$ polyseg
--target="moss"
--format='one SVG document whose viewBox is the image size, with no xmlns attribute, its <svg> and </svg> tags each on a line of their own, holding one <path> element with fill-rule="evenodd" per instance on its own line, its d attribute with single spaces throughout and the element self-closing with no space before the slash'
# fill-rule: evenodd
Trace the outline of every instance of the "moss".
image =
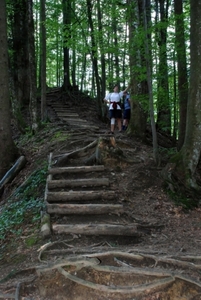
<svg viewBox="0 0 201 300">
<path fill-rule="evenodd" d="M 43 225 L 47 223 L 50 224 L 50 215 L 49 214 L 45 214 L 42 218 L 41 221 L 41 225 Z"/>
<path fill-rule="evenodd" d="M 36 236 L 30 236 L 32 237 L 27 237 L 29 238 L 25 239 L 25 243 L 27 247 L 30 247 L 34 245 L 38 242 L 39 238 Z"/>
</svg>

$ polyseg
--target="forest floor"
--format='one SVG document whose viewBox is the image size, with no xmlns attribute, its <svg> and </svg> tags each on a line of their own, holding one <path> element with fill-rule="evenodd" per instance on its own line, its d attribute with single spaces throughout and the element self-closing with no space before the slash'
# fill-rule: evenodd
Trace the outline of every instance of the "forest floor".
<svg viewBox="0 0 201 300">
<path fill-rule="evenodd" d="M 130 136 L 125 132 L 115 136 L 118 143 L 123 143 L 127 145 L 127 151 L 131 150 L 135 157 L 135 162 L 130 164 L 120 163 L 108 165 L 108 175 L 112 181 L 115 172 L 117 178 L 116 185 L 116 192 L 122 202 L 126 202 L 129 209 L 125 218 L 131 218 L 144 228 L 143 234 L 134 241 L 127 241 L 126 253 L 132 253 L 133 257 L 126 256 L 119 260 L 124 267 L 132 266 L 131 259 L 134 260 L 134 255 L 142 255 L 144 262 L 140 265 L 139 260 L 135 265 L 147 271 L 151 269 L 163 273 L 163 277 L 165 273 L 170 273 L 177 277 L 177 283 L 171 284 L 171 289 L 167 289 L 168 283 L 161 289 L 146 290 L 146 293 L 140 294 L 121 292 L 110 292 L 101 288 L 108 279 L 104 272 L 98 275 L 93 269 L 85 275 L 83 270 L 79 270 L 81 278 L 96 278 L 96 288 L 85 287 L 67 279 L 54 269 L 39 277 L 35 269 L 41 265 L 41 249 L 50 243 L 58 243 L 56 248 L 62 248 L 59 243 L 63 240 L 52 237 L 44 239 L 41 235 L 41 228 L 40 219 L 33 223 L 27 218 L 20 226 L 21 232 L 20 236 L 10 231 L 0 243 L 0 299 L 10 299 L 10 295 L 15 295 L 15 299 L 32 299 L 36 300 L 67 299 L 71 300 L 86 299 L 102 300 L 133 299 L 153 300 L 157 299 L 184 300 L 201 299 L 201 258 L 200 254 L 201 242 L 201 207 L 188 210 L 178 205 L 169 197 L 160 174 L 163 168 L 168 161 L 171 150 L 161 147 L 162 164 L 159 168 L 154 163 L 151 143 L 144 143 L 134 136 Z M 0 204 L 0 213 L 5 206 L 9 198 L 34 170 L 39 168 L 40 162 L 47 159 L 50 152 L 59 150 L 67 143 L 58 135 L 59 140 L 55 140 L 55 132 L 61 132 L 61 124 L 50 109 L 49 114 L 51 123 L 40 130 L 39 134 L 30 137 L 20 150 L 22 154 L 26 156 L 27 162 L 25 167 L 14 180 L 5 187 Z M 75 108 L 82 118 L 88 119 L 104 131 L 109 131 L 109 125 L 100 121 L 95 113 L 90 113 L 90 106 L 87 111 L 82 109 L 82 105 Z M 147 275 L 143 273 L 133 275 L 127 270 L 126 276 L 119 275 L 119 279 L 114 280 L 114 286 L 121 286 L 125 280 L 131 286 L 138 276 L 138 285 L 142 287 L 139 277 Z M 72 247 L 85 247 L 85 241 L 81 239 L 74 244 L 68 239 L 64 241 Z M 114 252 L 122 250 L 121 245 L 126 245 L 126 239 L 118 242 L 114 249 L 108 242 Z M 17 144 L 21 138 L 18 132 L 14 130 L 14 137 Z M 45 191 L 41 189 L 39 197 L 43 198 Z M 27 244 L 28 238 L 33 238 L 34 242 Z M 91 243 L 98 246 L 98 239 Z M 59 258 L 55 253 L 54 262 Z M 186 281 L 181 283 L 185 277 Z M 69 129 L 65 129 L 67 134 Z M 84 135 L 84 139 L 89 137 Z"/>
</svg>

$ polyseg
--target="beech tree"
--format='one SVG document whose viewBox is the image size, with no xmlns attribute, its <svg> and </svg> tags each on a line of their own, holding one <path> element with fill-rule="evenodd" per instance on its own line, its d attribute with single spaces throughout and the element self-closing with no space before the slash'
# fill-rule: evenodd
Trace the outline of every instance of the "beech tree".
<svg viewBox="0 0 201 300">
<path fill-rule="evenodd" d="M 17 149 L 12 139 L 11 126 L 11 113 L 10 109 L 9 88 L 8 63 L 8 57 L 7 36 L 6 9 L 5 0 L 0 0 L 0 9 L 1 13 L 0 20 L 0 67 L 1 71 L 0 84 L 0 150 L 1 148 L 0 155 L 0 178 L 6 173 L 9 168 L 16 157 L 17 153 Z"/>
</svg>

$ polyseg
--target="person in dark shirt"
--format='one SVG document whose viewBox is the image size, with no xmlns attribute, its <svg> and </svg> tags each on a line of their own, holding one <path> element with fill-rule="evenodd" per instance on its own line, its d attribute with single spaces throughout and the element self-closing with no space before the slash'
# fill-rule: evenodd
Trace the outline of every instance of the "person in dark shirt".
<svg viewBox="0 0 201 300">
<path fill-rule="evenodd" d="M 122 130 L 126 131 L 125 130 L 127 129 L 129 121 L 130 121 L 131 109 L 130 96 L 128 92 L 126 91 L 125 91 L 123 96 L 124 102 L 123 101 L 124 105 L 123 120 Z"/>
</svg>

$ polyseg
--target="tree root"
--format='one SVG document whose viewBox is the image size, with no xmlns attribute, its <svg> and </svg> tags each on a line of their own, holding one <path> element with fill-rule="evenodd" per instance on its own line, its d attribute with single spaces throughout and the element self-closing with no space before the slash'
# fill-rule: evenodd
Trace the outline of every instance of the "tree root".
<svg viewBox="0 0 201 300">
<path fill-rule="evenodd" d="M 45 261 L 41 260 L 42 255 L 45 250 L 50 247 L 54 245 L 60 244 L 61 243 L 66 245 L 66 242 L 70 242 L 74 240 L 76 238 L 74 235 L 74 237 L 68 240 L 61 241 L 51 242 L 48 243 L 40 247 L 37 251 L 39 252 L 38 259 L 40 262 L 44 262 Z"/>
<path fill-rule="evenodd" d="M 55 263 L 56 262 L 51 262 L 46 265 L 47 266 L 42 266 L 36 267 L 36 271 L 39 276 L 42 272 L 46 272 L 55 269 L 57 269 L 64 266 L 72 266 L 76 267 L 76 270 L 79 270 L 83 268 L 83 267 L 87 267 L 95 265 L 100 263 L 100 260 L 96 258 L 90 258 L 82 256 L 75 256 L 73 257 L 69 257 L 65 259 L 60 260 Z"/>
<path fill-rule="evenodd" d="M 129 250 L 125 251 L 111 249 L 111 251 L 99 252 L 82 255 L 74 254 L 62 259 L 55 261 L 41 261 L 42 254 L 50 247 L 60 243 L 64 243 L 68 247 L 74 252 L 74 246 L 65 243 L 74 240 L 74 237 L 66 241 L 59 241 L 52 243 L 48 243 L 38 250 L 39 252 L 39 261 L 44 264 L 25 270 L 18 271 L 11 277 L 18 275 L 23 272 L 32 271 L 32 277 L 28 280 L 26 279 L 14 284 L 15 289 L 15 294 L 6 294 L 0 293 L 0 299 L 11 299 L 20 300 L 20 292 L 22 284 L 26 285 L 42 275 L 43 274 L 52 270 L 56 270 L 66 278 L 76 283 L 100 292 L 111 293 L 118 293 L 124 295 L 130 295 L 135 296 L 146 295 L 157 292 L 164 292 L 166 289 L 171 287 L 178 280 L 183 281 L 184 286 L 191 285 L 195 285 L 195 290 L 198 294 L 201 287 L 201 283 L 191 278 L 179 274 L 178 270 L 174 271 L 168 269 L 160 268 L 160 264 L 167 264 L 169 268 L 172 265 L 184 269 L 196 271 L 200 272 L 201 266 L 187 261 L 181 261 L 177 259 L 166 257 L 158 257 L 154 255 L 147 254 L 129 253 Z M 117 278 L 125 275 L 137 277 L 142 276 L 142 280 L 144 281 L 143 277 L 147 276 L 148 283 L 136 283 L 132 280 L 132 284 L 124 285 L 112 285 L 102 284 L 83 279 L 79 277 L 79 272 L 82 268 L 84 271 L 88 269 L 94 270 L 95 272 L 110 273 Z M 105 243 L 96 243 L 85 249 L 97 250 L 97 247 L 105 246 Z M 112 264 L 108 264 L 108 257 L 114 260 Z M 201 258 L 199 257 L 193 257 L 195 261 Z M 69 271 L 64 270 L 67 266 Z M 159 269 L 154 269 L 157 265 Z M 153 261 L 155 261 L 155 265 L 153 265 Z M 194 297 L 198 299 L 196 294 Z M 107 263 L 103 264 L 105 260 Z M 145 263 L 147 266 L 145 269 Z M 36 274 L 33 276 L 33 272 Z"/>
<path fill-rule="evenodd" d="M 58 271 L 67 278 L 73 281 L 86 287 L 91 288 L 97 290 L 101 292 L 111 293 L 132 294 L 136 294 L 136 295 L 141 293 L 152 292 L 152 291 L 156 292 L 156 291 L 166 287 L 173 283 L 175 281 L 174 277 L 167 277 L 154 282 L 149 284 L 145 284 L 133 286 L 109 286 L 98 284 L 88 281 L 82 279 L 69 273 L 62 268 L 58 267 Z"/>
</svg>

